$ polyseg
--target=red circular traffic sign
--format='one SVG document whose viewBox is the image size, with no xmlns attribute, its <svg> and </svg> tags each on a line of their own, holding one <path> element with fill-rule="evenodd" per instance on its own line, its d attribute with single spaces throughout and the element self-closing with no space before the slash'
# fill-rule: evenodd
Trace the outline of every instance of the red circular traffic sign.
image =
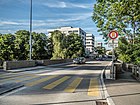
<svg viewBox="0 0 140 105">
<path fill-rule="evenodd" d="M 116 39 L 118 36 L 118 32 L 113 30 L 113 32 L 112 30 L 109 34 L 109 37 L 112 39 Z"/>
</svg>

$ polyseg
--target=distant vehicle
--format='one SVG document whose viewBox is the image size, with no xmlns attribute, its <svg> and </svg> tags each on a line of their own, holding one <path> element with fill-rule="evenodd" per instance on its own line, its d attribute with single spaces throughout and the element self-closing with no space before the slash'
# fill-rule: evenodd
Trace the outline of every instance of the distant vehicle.
<svg viewBox="0 0 140 105">
<path fill-rule="evenodd" d="M 102 61 L 106 60 L 106 58 L 102 57 L 96 58 L 97 61 Z"/>
<path fill-rule="evenodd" d="M 73 59 L 73 63 L 76 64 L 84 64 L 86 61 L 87 60 L 83 57 L 80 57 Z"/>
</svg>

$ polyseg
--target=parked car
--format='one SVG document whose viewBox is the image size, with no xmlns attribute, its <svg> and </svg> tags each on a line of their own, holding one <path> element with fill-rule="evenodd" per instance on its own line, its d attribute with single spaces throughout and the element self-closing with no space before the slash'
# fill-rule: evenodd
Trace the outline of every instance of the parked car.
<svg viewBox="0 0 140 105">
<path fill-rule="evenodd" d="M 86 58 L 82 57 L 78 57 L 78 58 L 73 59 L 73 63 L 76 64 L 84 64 L 86 62 Z"/>
</svg>

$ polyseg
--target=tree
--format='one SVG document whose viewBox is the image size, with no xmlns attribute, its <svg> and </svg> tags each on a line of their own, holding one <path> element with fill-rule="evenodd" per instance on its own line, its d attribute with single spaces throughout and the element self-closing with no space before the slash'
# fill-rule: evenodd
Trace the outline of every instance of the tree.
<svg viewBox="0 0 140 105">
<path fill-rule="evenodd" d="M 41 33 L 37 33 L 33 32 L 32 35 L 33 36 L 32 39 L 33 39 L 32 44 L 32 59 L 46 59 L 50 57 L 48 57 L 47 46 L 47 42 L 48 44 L 47 40 L 47 36 L 45 34 Z"/>
<path fill-rule="evenodd" d="M 108 33 L 112 30 L 117 30 L 119 33 L 119 35 L 131 37 L 131 39 L 135 37 L 140 31 L 139 26 L 140 28 L 140 4 L 138 0 L 97 0 L 97 4 L 94 5 L 94 9 L 92 18 L 95 23 L 96 23 L 99 30 L 98 30 L 105 39 L 106 41 L 110 38 L 108 38 Z M 132 42 L 134 42 L 133 40 Z"/>
<path fill-rule="evenodd" d="M 52 39 L 53 38 L 49 37 L 47 39 L 47 45 L 46 49 L 47 47 L 46 51 L 47 49 L 48 59 L 52 58 L 53 50 L 53 44 Z"/>
<path fill-rule="evenodd" d="M 79 56 L 83 56 L 85 54 L 83 42 L 80 36 L 76 34 L 72 33 L 70 35 L 66 35 L 62 33 L 59 31 L 54 31 L 51 36 L 53 47 L 53 52 L 52 56 L 53 55 L 52 59 L 56 59 L 60 58 L 61 59 L 70 58 L 74 58 Z"/>
<path fill-rule="evenodd" d="M 1 33 L 0 38 L 0 52 L 1 50 L 0 56 L 0 60 L 10 60 L 14 59 L 14 46 L 15 48 L 14 44 L 15 36 L 11 34 L 6 34 L 2 35 Z"/>
<path fill-rule="evenodd" d="M 24 30 L 20 30 L 16 32 L 15 35 L 16 38 L 14 42 L 15 44 L 15 51 L 14 58 L 18 60 L 25 60 L 29 59 L 29 31 Z"/>
<path fill-rule="evenodd" d="M 118 54 L 118 58 L 123 61 L 126 62 L 137 64 L 139 65 L 139 64 L 140 60 L 139 62 L 140 58 L 139 60 L 140 56 L 140 42 L 139 41 L 140 37 L 135 38 L 135 39 L 137 42 L 137 44 L 132 44 L 127 41 L 126 38 L 122 37 L 123 38 L 119 38 L 119 44 L 117 50 Z"/>
<path fill-rule="evenodd" d="M 32 59 L 46 59 L 50 58 L 48 52 L 49 54 L 47 46 L 48 44 L 47 36 L 45 34 L 41 33 L 37 33 L 33 32 L 32 35 Z M 15 35 L 16 38 L 14 42 L 15 42 L 15 58 L 18 60 L 25 60 L 29 59 L 29 31 L 24 30 L 20 30 L 16 32 Z"/>
<path fill-rule="evenodd" d="M 105 47 L 96 47 L 96 51 L 97 51 L 99 55 L 102 55 L 106 53 L 106 51 Z"/>
<path fill-rule="evenodd" d="M 51 36 L 53 44 L 53 54 L 51 55 L 53 55 L 52 59 L 64 59 L 65 57 L 65 53 L 67 52 L 64 53 L 65 48 L 64 45 L 64 40 L 65 38 L 64 37 L 66 36 L 59 31 L 57 30 L 55 31 L 51 34 Z"/>
<path fill-rule="evenodd" d="M 67 58 L 75 58 L 79 56 L 84 56 L 85 55 L 85 51 L 84 47 L 83 42 L 80 36 L 76 34 L 72 33 L 69 35 L 68 35 L 66 40 L 67 44 L 66 43 L 67 47 L 66 45 L 67 53 Z"/>
</svg>

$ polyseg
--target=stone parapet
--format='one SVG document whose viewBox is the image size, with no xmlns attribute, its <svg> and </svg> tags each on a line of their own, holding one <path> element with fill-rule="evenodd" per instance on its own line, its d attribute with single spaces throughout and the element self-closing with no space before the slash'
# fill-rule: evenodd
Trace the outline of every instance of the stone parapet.
<svg viewBox="0 0 140 105">
<path fill-rule="evenodd" d="M 4 71 L 5 70 L 15 69 L 19 68 L 32 67 L 36 66 L 36 64 L 34 60 L 29 61 L 31 60 L 27 61 L 29 60 L 23 60 L 21 61 L 5 61 L 3 64 Z"/>
</svg>

